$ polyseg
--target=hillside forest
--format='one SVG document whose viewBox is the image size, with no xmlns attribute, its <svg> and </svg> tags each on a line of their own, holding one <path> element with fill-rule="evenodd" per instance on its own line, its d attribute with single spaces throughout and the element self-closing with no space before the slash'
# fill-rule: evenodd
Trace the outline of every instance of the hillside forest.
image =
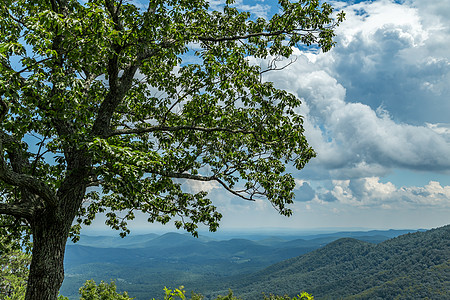
<svg viewBox="0 0 450 300">
<path fill-rule="evenodd" d="M 60 293 L 76 300 L 78 289 L 87 279 L 93 279 L 97 282 L 114 280 L 119 291 L 126 291 L 137 299 L 163 298 L 163 286 L 173 287 L 184 286 L 187 293 L 193 292 L 202 294 L 207 299 L 213 299 L 219 295 L 227 295 L 230 288 L 241 299 L 261 299 L 263 294 L 286 295 L 293 297 L 304 290 L 319 299 L 448 299 L 450 283 L 450 225 L 427 231 L 393 231 L 345 232 L 304 236 L 249 236 L 239 239 L 218 240 L 202 235 L 197 239 L 185 234 L 170 233 L 162 235 L 153 234 L 132 236 L 126 238 L 82 236 L 80 243 L 67 245 L 66 268 L 66 277 Z"/>
</svg>

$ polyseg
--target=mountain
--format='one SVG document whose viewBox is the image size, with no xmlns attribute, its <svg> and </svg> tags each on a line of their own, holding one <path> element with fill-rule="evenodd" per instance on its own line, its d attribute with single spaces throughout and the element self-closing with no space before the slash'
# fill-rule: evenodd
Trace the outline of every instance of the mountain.
<svg viewBox="0 0 450 300">
<path fill-rule="evenodd" d="M 156 238 L 160 236 L 156 234 L 150 233 L 151 234 L 139 235 L 131 235 L 124 238 L 116 236 L 95 236 L 81 235 L 79 240 L 75 245 L 89 246 L 99 248 L 138 248 L 143 246 L 141 245 Z M 74 243 L 69 242 L 69 246 Z"/>
<path fill-rule="evenodd" d="M 314 295 L 316 299 L 450 299 L 450 225 L 425 232 L 410 233 L 376 244 L 369 243 L 351 238 L 342 238 L 330 243 L 326 246 L 301 256 L 281 262 L 253 274 L 233 279 L 223 283 L 222 288 L 216 287 L 216 292 L 207 295 L 224 294 L 229 287 L 244 300 L 261 299 L 261 293 L 286 294 L 293 296 L 302 291 L 306 291 Z"/>
<path fill-rule="evenodd" d="M 350 236 L 375 243 L 387 240 L 392 235 L 403 233 L 405 231 L 369 231 L 310 235 L 306 236 L 285 236 L 259 235 L 257 239 L 234 238 L 226 240 L 218 240 L 201 235 L 197 239 L 188 234 L 170 233 L 159 235 L 153 234 L 130 236 L 124 238 L 107 236 L 82 236 L 77 244 L 67 243 L 65 259 L 65 279 L 60 293 L 72 299 L 77 299 L 78 289 L 88 279 L 109 281 L 115 280 L 119 290 L 125 290 L 138 299 L 160 298 L 164 286 L 177 287 L 184 284 L 187 291 L 195 291 L 207 293 L 222 289 L 222 283 L 235 280 L 239 282 L 242 276 L 252 274 L 281 261 L 302 255 L 323 247 L 344 236 Z M 227 293 L 229 287 L 225 287 Z"/>
</svg>

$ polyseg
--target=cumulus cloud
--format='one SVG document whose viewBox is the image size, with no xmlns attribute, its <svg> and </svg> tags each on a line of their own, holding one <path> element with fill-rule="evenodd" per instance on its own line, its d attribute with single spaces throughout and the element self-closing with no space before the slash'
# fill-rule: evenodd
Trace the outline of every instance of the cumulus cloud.
<svg viewBox="0 0 450 300">
<path fill-rule="evenodd" d="M 345 176 L 350 176 L 351 171 L 360 170 L 354 176 L 369 176 L 371 171 L 380 172 L 383 168 L 388 169 L 398 167 L 416 170 L 450 170 L 450 146 L 445 129 L 447 125 L 439 124 L 430 124 L 422 126 L 418 126 L 395 122 L 387 111 L 381 108 L 374 110 L 367 104 L 346 102 L 346 89 L 334 78 L 328 73 L 312 63 L 304 55 L 282 73 L 271 73 L 268 78 L 281 87 L 294 93 L 304 100 L 304 108 L 298 112 L 306 116 L 306 134 L 309 141 L 319 154 L 313 164 L 318 164 L 329 170 L 340 170 L 346 172 Z"/>
<path fill-rule="evenodd" d="M 298 201 L 305 202 L 313 200 L 315 196 L 315 192 L 312 188 L 307 182 L 303 182 L 299 187 L 298 183 L 295 192 L 295 200 Z"/>
<path fill-rule="evenodd" d="M 329 192 L 326 192 L 318 194 L 316 199 L 322 202 L 333 202 L 338 201 L 338 199 L 332 192 L 328 191 Z"/>
<path fill-rule="evenodd" d="M 353 206 L 366 207 L 378 207 L 387 209 L 391 209 L 403 207 L 434 207 L 450 208 L 450 186 L 441 186 L 440 182 L 431 181 L 423 187 L 397 187 L 390 182 L 384 183 L 377 177 L 369 177 L 365 178 L 348 180 L 334 180 L 333 183 L 334 186 L 330 192 L 341 204 L 345 204 Z"/>
<path fill-rule="evenodd" d="M 423 187 L 411 186 L 396 187 L 392 182 L 384 182 L 380 179 L 395 169 L 448 173 L 450 169 L 450 125 L 448 117 L 450 110 L 450 52 L 441 50 L 450 47 L 450 22 L 446 14 L 438 11 L 439 4 L 430 6 L 418 1 L 411 1 L 400 4 L 393 1 L 381 0 L 354 4 L 336 3 L 347 12 L 347 19 L 337 31 L 337 46 L 327 54 L 294 50 L 298 60 L 282 71 L 265 73 L 265 78 L 302 99 L 303 105 L 298 112 L 305 117 L 305 133 L 309 142 L 318 154 L 301 172 L 301 176 L 309 181 L 298 180 L 296 196 L 298 202 L 308 202 L 308 208 L 313 204 L 339 206 L 339 210 L 346 206 L 362 208 L 395 209 L 410 207 L 450 208 L 449 187 L 433 180 Z M 442 9 L 450 11 L 450 5 L 446 4 Z M 264 65 L 263 61 L 254 63 Z"/>
<path fill-rule="evenodd" d="M 446 142 L 450 142 L 450 124 L 437 123 L 437 124 L 426 123 L 426 126 L 440 135 L 444 137 L 448 141 Z"/>
<path fill-rule="evenodd" d="M 376 204 L 377 205 L 385 204 L 390 202 L 396 189 L 392 183 L 380 183 L 378 177 L 370 177 L 351 180 L 333 180 L 334 189 L 331 192 L 341 203 L 359 206 L 368 206 Z"/>
<path fill-rule="evenodd" d="M 216 182 L 212 181 L 208 182 L 200 181 L 185 179 L 180 179 L 176 181 L 181 184 L 183 189 L 185 192 L 194 193 L 198 193 L 202 191 L 208 192 L 209 193 L 214 190 L 220 188 L 219 184 Z"/>
<path fill-rule="evenodd" d="M 254 16 L 264 18 L 268 18 L 269 11 L 271 10 L 271 6 L 266 4 L 262 4 L 265 2 L 263 1 L 246 1 L 244 4 L 244 0 L 236 0 L 233 5 L 235 7 L 242 11 L 247 11 L 253 14 Z M 225 1 L 221 0 L 211 0 L 210 2 L 209 0 L 210 7 L 215 10 L 222 10 L 223 6 L 225 5 Z"/>
<path fill-rule="evenodd" d="M 334 50 L 325 54 L 296 51 L 297 62 L 280 72 L 267 73 L 266 78 L 278 86 L 295 94 L 303 100 L 303 107 L 298 111 L 306 117 L 305 127 L 308 140 L 318 153 L 318 157 L 305 170 L 308 175 L 338 179 L 383 176 L 395 167 L 413 170 L 450 171 L 450 151 L 448 115 L 450 111 L 450 103 L 447 96 L 450 92 L 450 65 L 446 56 L 432 55 L 428 42 L 436 39 L 434 29 L 424 22 L 418 8 L 385 0 L 342 5 L 347 14 L 347 19 L 338 30 L 338 44 Z"/>
<path fill-rule="evenodd" d="M 442 7 L 443 11 L 448 10 L 448 1 L 433 1 L 433 5 L 419 1 L 411 1 L 401 4 L 391 1 L 382 0 L 343 6 L 348 18 L 337 30 L 337 46 L 332 53 L 334 64 L 328 67 L 335 78 L 346 87 L 348 99 L 354 102 L 360 102 L 374 108 L 383 105 L 391 112 L 395 119 L 408 123 L 418 125 L 427 122 L 447 122 L 450 103 L 447 96 L 450 92 L 450 54 L 447 50 L 450 36 L 450 23 L 444 13 L 437 11 Z M 319 57 L 317 63 L 322 63 Z"/>
<path fill-rule="evenodd" d="M 450 22 L 444 12 L 440 12 L 438 0 L 431 5 L 415 1 L 407 1 L 402 4 L 386 0 L 379 0 L 350 4 L 342 2 L 337 3 L 347 12 L 347 19 L 337 31 L 337 46 L 327 54 L 295 50 L 297 61 L 281 71 L 264 73 L 264 79 L 275 83 L 277 87 L 287 90 L 302 99 L 303 105 L 297 112 L 305 116 L 305 132 L 309 142 L 318 154 L 298 175 L 295 193 L 295 208 L 303 207 L 328 218 L 331 212 L 342 214 L 351 209 L 376 210 L 392 213 L 418 207 L 429 210 L 450 209 L 450 187 L 432 180 L 424 186 L 398 186 L 382 178 L 394 169 L 445 173 L 450 171 L 450 126 L 448 118 L 450 110 L 450 54 L 448 50 L 450 38 Z M 254 210 L 268 218 L 272 209 L 267 202 L 250 203 L 235 200 L 215 187 L 189 185 L 194 190 L 207 189 L 224 214 L 232 215 L 234 220 L 243 214 L 250 214 Z M 256 65 L 265 66 L 268 61 L 254 61 Z M 450 11 L 447 3 L 442 9 Z M 258 3 L 253 3 L 256 12 Z"/>
</svg>

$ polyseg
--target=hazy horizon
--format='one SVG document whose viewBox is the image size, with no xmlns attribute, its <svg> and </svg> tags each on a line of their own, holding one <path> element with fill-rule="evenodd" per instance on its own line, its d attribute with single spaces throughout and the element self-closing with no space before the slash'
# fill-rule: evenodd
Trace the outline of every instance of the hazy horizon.
<svg viewBox="0 0 450 300">
<path fill-rule="evenodd" d="M 387 231 L 391 230 L 396 231 L 409 230 L 413 231 L 424 230 L 429 230 L 438 227 L 426 228 L 378 228 L 356 227 L 323 227 L 302 229 L 300 228 L 275 228 L 235 228 L 220 230 L 220 229 L 216 232 L 210 232 L 206 230 L 199 230 L 198 232 L 200 236 L 206 236 L 210 237 L 221 236 L 232 236 L 255 235 L 275 235 L 279 236 L 288 235 L 309 236 L 307 235 L 328 234 L 346 232 L 359 232 L 382 231 Z M 135 236 L 151 234 L 163 235 L 169 233 L 185 234 L 192 235 L 184 230 L 178 230 L 175 228 L 168 227 L 166 230 L 162 228 L 150 230 L 146 229 L 132 229 L 129 236 Z M 94 237 L 97 236 L 104 236 L 119 237 L 119 232 L 108 228 L 104 229 L 81 230 L 81 235 Z"/>
</svg>

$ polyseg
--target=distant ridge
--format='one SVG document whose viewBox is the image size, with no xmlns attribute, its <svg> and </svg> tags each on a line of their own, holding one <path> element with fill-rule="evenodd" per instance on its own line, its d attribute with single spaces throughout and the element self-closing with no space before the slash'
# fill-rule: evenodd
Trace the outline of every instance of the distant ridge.
<svg viewBox="0 0 450 300">
<path fill-rule="evenodd" d="M 75 245 L 90 246 L 100 248 L 129 248 L 140 247 L 141 244 L 159 237 L 159 234 L 149 233 L 151 234 L 139 235 L 135 235 L 137 236 L 132 235 L 125 237 L 127 238 L 122 238 L 118 236 L 99 236 L 81 235 L 79 240 Z M 69 245 L 72 245 L 73 243 L 69 241 Z"/>
<path fill-rule="evenodd" d="M 79 299 L 78 290 L 87 279 L 102 280 L 115 280 L 119 290 L 126 291 L 137 300 L 145 300 L 153 298 L 162 298 L 162 291 L 165 286 L 175 287 L 184 285 L 188 293 L 192 290 L 206 295 L 214 291 L 225 289 L 224 294 L 228 293 L 227 282 L 239 282 L 243 276 L 259 271 L 275 263 L 313 251 L 341 238 L 350 236 L 366 242 L 379 243 L 397 235 L 416 230 L 388 230 L 384 231 L 344 232 L 326 234 L 322 233 L 311 235 L 285 235 L 261 234 L 249 236 L 245 233 L 238 238 L 229 236 L 225 239 L 202 236 L 195 238 L 189 234 L 179 233 L 132 235 L 122 238 L 115 236 L 92 236 L 82 235 L 80 241 L 75 244 L 69 242 L 66 248 L 65 263 L 66 276 L 60 293 L 72 300 Z"/>
<path fill-rule="evenodd" d="M 388 240 L 377 245 L 350 238 L 343 238 L 330 243 L 326 246 L 301 256 L 278 263 L 254 274 L 243 277 L 236 281 L 227 282 L 225 285 L 245 300 L 260 299 L 261 293 L 286 294 L 293 296 L 302 291 L 306 291 L 314 295 L 316 299 L 439 299 L 450 300 L 450 225 L 424 232 L 411 233 Z M 216 292 L 224 294 L 222 290 Z"/>
</svg>

